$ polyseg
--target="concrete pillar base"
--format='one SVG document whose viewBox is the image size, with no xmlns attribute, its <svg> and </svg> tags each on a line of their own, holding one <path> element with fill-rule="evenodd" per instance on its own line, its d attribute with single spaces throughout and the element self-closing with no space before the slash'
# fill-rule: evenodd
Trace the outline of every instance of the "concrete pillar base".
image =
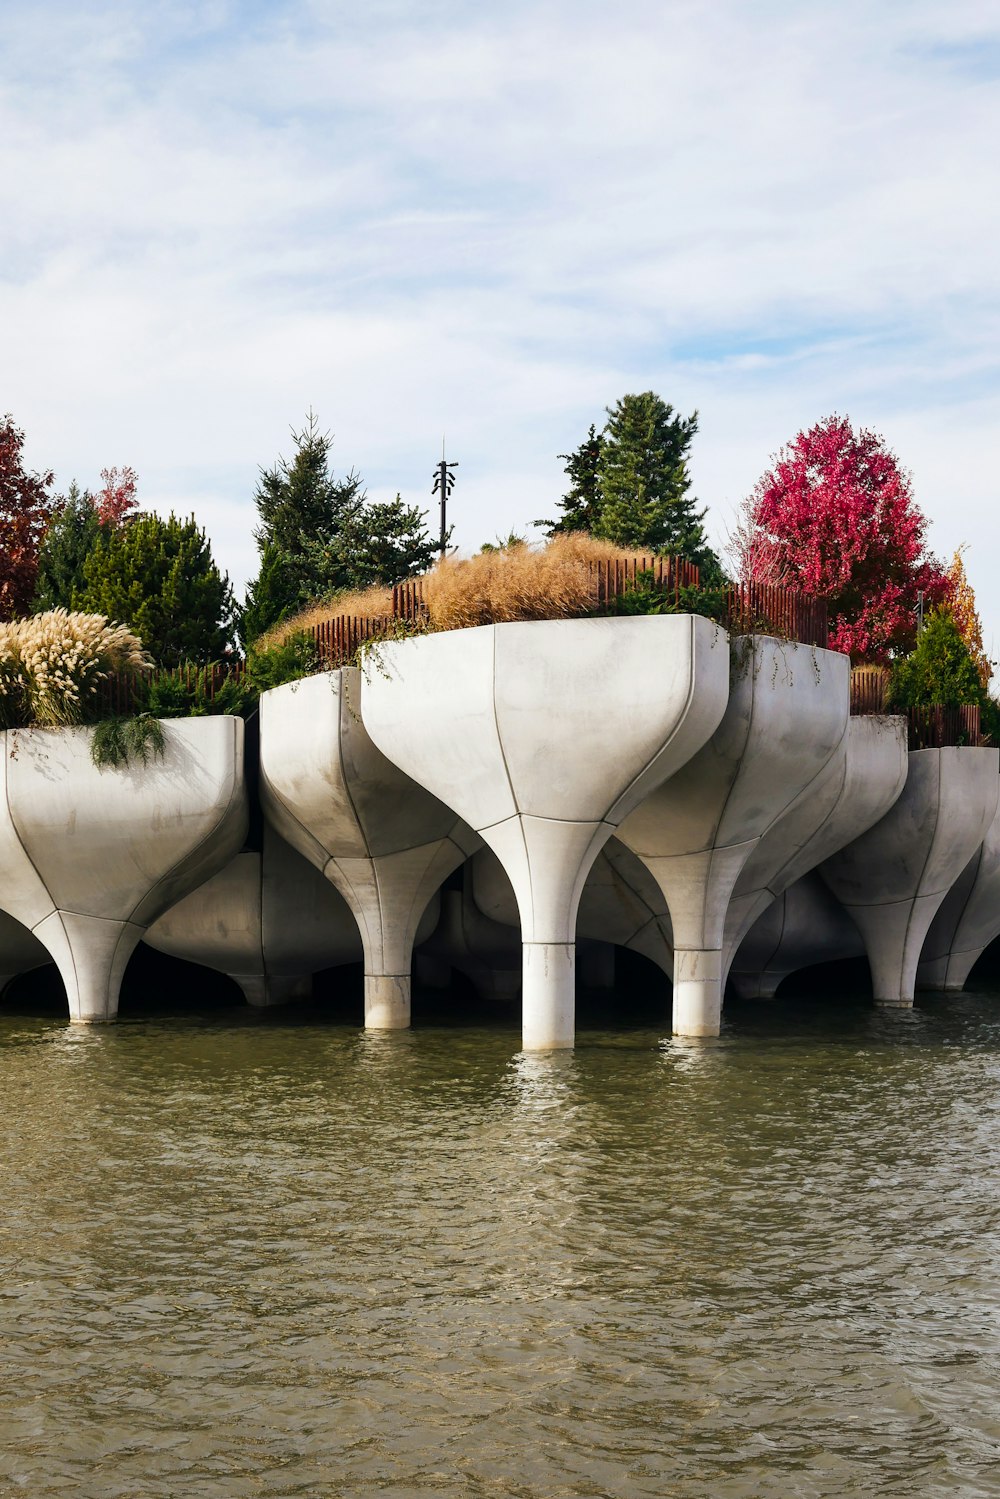
<svg viewBox="0 0 1000 1499">
<path fill-rule="evenodd" d="M 364 991 L 365 1028 L 376 1030 L 392 1030 L 409 1028 L 411 1021 L 411 979 L 409 975 L 380 975 L 364 974 Z"/>
<path fill-rule="evenodd" d="M 240 986 L 248 1005 L 254 1008 L 271 1008 L 311 997 L 312 989 L 312 978 L 310 974 L 298 976 L 250 975 L 230 974 L 231 978 Z"/>
<path fill-rule="evenodd" d="M 683 1036 L 706 1037 L 718 1036 L 721 1028 L 722 996 L 722 951 L 679 949 L 675 951 L 674 970 L 672 1030 L 675 1034 Z"/>
<path fill-rule="evenodd" d="M 125 922 L 57 910 L 38 925 L 34 933 L 48 949 L 58 968 L 66 989 L 71 1021 L 78 1023 L 100 1023 L 113 1021 L 117 1018 L 120 987 L 129 959 L 143 934 L 144 928 Z"/>
<path fill-rule="evenodd" d="M 885 998 L 875 997 L 874 1002 L 876 1006 L 880 1008 L 899 1009 L 912 1009 L 914 1002 L 912 997 L 907 998 L 905 997 Z"/>
<path fill-rule="evenodd" d="M 540 1051 L 573 1048 L 575 1040 L 575 943 L 539 943 L 523 944 L 522 1031 L 522 1046 L 524 1051 Z"/>
</svg>

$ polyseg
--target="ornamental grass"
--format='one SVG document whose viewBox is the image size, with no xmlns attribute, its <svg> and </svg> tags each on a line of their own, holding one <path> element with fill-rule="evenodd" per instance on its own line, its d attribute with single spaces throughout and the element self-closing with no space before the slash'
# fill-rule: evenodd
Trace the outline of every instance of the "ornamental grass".
<svg viewBox="0 0 1000 1499">
<path fill-rule="evenodd" d="M 420 579 L 428 613 L 427 628 L 436 631 L 518 620 L 548 620 L 580 617 L 593 613 L 598 606 L 596 564 L 614 560 L 633 561 L 636 554 L 580 532 L 557 536 L 543 544 L 516 543 L 479 553 L 467 559 L 445 558 Z M 392 589 L 374 587 L 337 594 L 284 620 L 256 642 L 255 651 L 268 651 L 336 616 L 391 620 L 392 616 Z"/>
<path fill-rule="evenodd" d="M 114 673 L 127 669 L 142 670 L 151 666 L 138 638 L 124 626 L 110 623 L 105 616 L 57 609 L 26 618 L 0 624 L 0 727 L 9 728 L 29 725 L 53 727 L 82 724 L 98 714 L 100 684 Z"/>
</svg>

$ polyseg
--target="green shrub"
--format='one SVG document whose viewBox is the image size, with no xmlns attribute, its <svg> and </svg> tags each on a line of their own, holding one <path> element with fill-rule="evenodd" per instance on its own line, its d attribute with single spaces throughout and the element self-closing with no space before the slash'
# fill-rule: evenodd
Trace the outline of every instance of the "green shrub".
<svg viewBox="0 0 1000 1499">
<path fill-rule="evenodd" d="M 960 633 L 950 610 L 942 607 L 929 615 L 912 652 L 893 664 L 889 690 L 889 708 L 903 708 L 938 705 L 957 706 L 988 703 L 976 665 Z"/>
<path fill-rule="evenodd" d="M 311 635 L 304 631 L 293 634 L 286 640 L 260 651 L 251 649 L 248 659 L 248 672 L 255 694 L 316 673 L 322 668 L 315 642 Z"/>
</svg>

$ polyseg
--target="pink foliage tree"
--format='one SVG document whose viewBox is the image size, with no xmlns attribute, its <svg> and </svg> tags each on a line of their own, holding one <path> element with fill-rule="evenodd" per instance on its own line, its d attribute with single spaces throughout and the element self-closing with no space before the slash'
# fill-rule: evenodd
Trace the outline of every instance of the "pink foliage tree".
<svg viewBox="0 0 1000 1499">
<path fill-rule="evenodd" d="M 103 484 L 93 497 L 96 510 L 101 523 L 115 528 L 119 527 L 128 515 L 137 508 L 136 490 L 137 486 L 137 475 L 131 467 L 115 467 L 103 469 L 101 473 Z"/>
<path fill-rule="evenodd" d="M 913 648 L 920 590 L 927 609 L 948 601 L 951 588 L 945 568 L 925 548 L 926 521 L 915 502 L 909 477 L 878 434 L 863 429 L 855 433 L 847 417 L 832 415 L 796 437 L 775 458 L 746 501 L 731 545 L 742 579 L 781 584 L 829 601 L 831 648 L 850 654 L 855 660 L 882 661 Z"/>
</svg>

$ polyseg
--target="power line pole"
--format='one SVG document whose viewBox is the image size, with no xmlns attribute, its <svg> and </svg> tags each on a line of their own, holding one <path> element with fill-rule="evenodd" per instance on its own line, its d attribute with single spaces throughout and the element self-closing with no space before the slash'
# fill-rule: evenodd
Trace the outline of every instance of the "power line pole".
<svg viewBox="0 0 1000 1499">
<path fill-rule="evenodd" d="M 440 529 L 439 550 L 441 559 L 446 555 L 448 531 L 446 513 L 447 502 L 451 495 L 455 480 L 452 470 L 458 466 L 457 461 L 447 462 L 445 456 L 445 443 L 442 439 L 442 458 L 436 466 L 432 494 L 440 494 Z"/>
</svg>

